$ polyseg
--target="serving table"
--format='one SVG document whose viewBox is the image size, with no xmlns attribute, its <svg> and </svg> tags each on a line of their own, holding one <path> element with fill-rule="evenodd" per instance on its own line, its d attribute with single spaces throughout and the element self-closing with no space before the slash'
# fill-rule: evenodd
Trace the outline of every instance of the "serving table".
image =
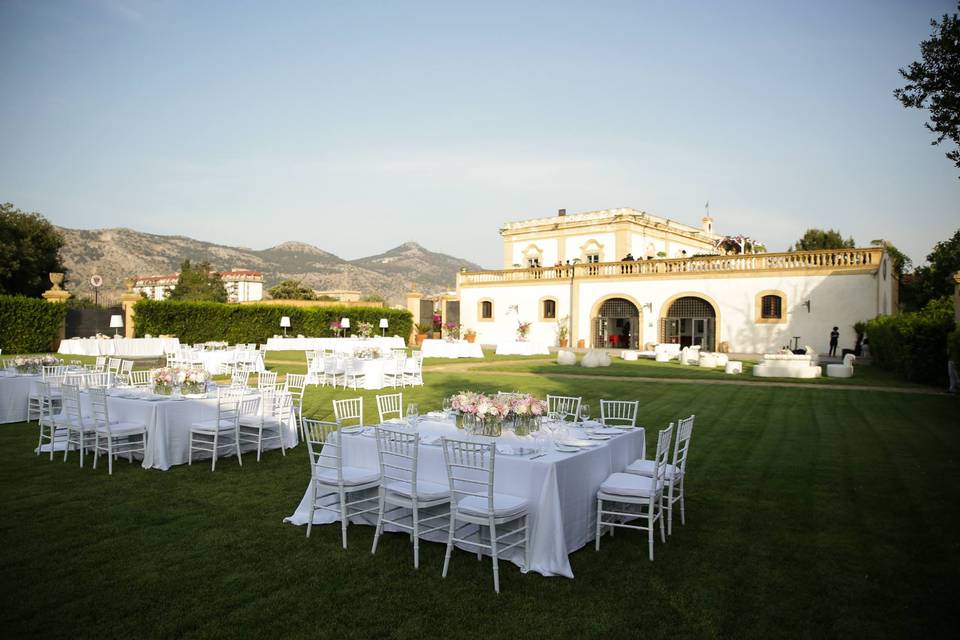
<svg viewBox="0 0 960 640">
<path fill-rule="evenodd" d="M 608 440 L 596 440 L 596 445 L 568 453 L 557 451 L 551 442 L 544 456 L 496 454 L 495 491 L 525 498 L 529 502 L 530 566 L 526 569 L 547 576 L 574 577 L 567 555 L 589 543 L 595 536 L 596 494 L 600 484 L 612 473 L 622 471 L 630 463 L 645 456 L 645 429 L 638 428 L 619 432 Z M 452 422 L 436 416 L 429 416 L 415 426 L 425 441 L 437 440 L 432 444 L 421 443 L 418 464 L 419 479 L 447 485 L 448 481 L 439 436 L 466 437 Z M 368 427 L 358 433 L 343 436 L 343 465 L 380 470 L 374 428 Z M 307 525 L 310 509 L 310 482 L 294 513 L 284 521 L 297 525 Z M 314 525 L 331 523 L 338 520 L 336 512 L 317 509 L 314 514 Z M 516 451 L 521 440 L 514 437 L 498 438 L 498 451 Z M 521 545 L 500 556 L 522 567 L 524 554 Z M 375 513 L 350 518 L 351 523 L 376 525 Z M 429 540 L 446 543 L 444 531 L 425 536 Z M 329 498 L 332 505 L 336 495 Z"/>
<path fill-rule="evenodd" d="M 76 339 L 62 340 L 57 353 L 64 355 L 105 356 L 130 356 L 159 357 L 167 353 L 176 353 L 180 348 L 179 338 L 82 338 Z"/>
<path fill-rule="evenodd" d="M 546 344 L 537 342 L 521 341 L 497 343 L 496 355 L 522 355 L 526 356 L 533 355 L 549 355 L 549 349 Z"/>
<path fill-rule="evenodd" d="M 464 340 L 452 341 L 437 339 L 425 339 L 421 346 L 423 357 L 451 358 L 483 358 L 484 356 L 481 345 L 474 343 L 470 343 Z"/>
<path fill-rule="evenodd" d="M 403 338 L 397 336 L 390 337 L 372 337 L 367 339 L 351 338 L 269 338 L 266 344 L 266 350 L 294 350 L 311 351 L 332 350 L 337 353 L 352 354 L 356 349 L 375 348 L 388 351 L 394 348 L 406 348 Z"/>
<path fill-rule="evenodd" d="M 0 375 L 0 423 L 8 423 L 25 422 L 27 418 L 27 403 L 29 395 L 34 389 L 34 385 L 42 379 L 40 375 L 13 374 L 3 371 Z"/>
</svg>

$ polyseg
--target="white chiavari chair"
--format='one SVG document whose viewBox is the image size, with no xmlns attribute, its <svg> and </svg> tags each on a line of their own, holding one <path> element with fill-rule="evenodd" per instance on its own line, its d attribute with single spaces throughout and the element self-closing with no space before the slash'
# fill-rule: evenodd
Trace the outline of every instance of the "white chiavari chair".
<svg viewBox="0 0 960 640">
<path fill-rule="evenodd" d="M 401 354 L 395 354 L 393 358 L 384 360 L 383 382 L 384 386 L 389 385 L 395 389 L 398 385 L 402 388 L 405 388 L 405 378 L 406 358 L 405 353 Z"/>
<path fill-rule="evenodd" d="M 523 572 L 529 564 L 528 524 L 527 520 L 528 502 L 524 498 L 507 494 L 494 492 L 496 447 L 495 442 L 480 442 L 454 439 L 443 437 L 442 442 L 451 498 L 449 531 L 442 576 L 446 577 L 454 545 L 459 542 L 481 549 L 489 549 L 492 555 L 494 590 L 499 593 L 499 555 L 521 544 L 524 548 Z M 484 526 L 488 528 L 488 543 L 484 542 L 482 536 Z M 465 523 L 458 528 L 457 521 Z"/>
<path fill-rule="evenodd" d="M 636 422 L 638 411 L 639 401 L 600 400 L 600 408 L 601 412 L 600 421 L 604 426 L 611 427 L 636 427 Z"/>
<path fill-rule="evenodd" d="M 664 490 L 663 502 L 667 512 L 667 535 L 672 535 L 672 518 L 673 504 L 680 502 L 680 513 L 681 525 L 685 525 L 685 475 L 689 448 L 695 419 L 695 414 L 678 421 L 672 464 L 668 464 L 665 472 L 666 486 Z M 626 472 L 644 476 L 653 476 L 656 472 L 656 461 L 652 460 L 639 459 L 627 466 Z"/>
<path fill-rule="evenodd" d="M 283 429 L 290 423 L 293 414 L 292 403 L 292 397 L 289 393 L 267 390 L 261 393 L 261 399 L 259 405 L 260 410 L 251 415 L 241 415 L 239 419 L 239 436 L 242 443 L 255 445 L 258 463 L 261 458 L 264 441 L 278 440 L 282 453 L 285 457 L 285 448 L 283 438 Z"/>
<path fill-rule="evenodd" d="M 378 512 L 378 496 L 364 495 L 381 484 L 379 471 L 344 465 L 343 460 L 341 425 L 335 422 L 326 422 L 305 418 L 304 427 L 311 468 L 310 499 L 310 512 L 306 534 L 310 538 L 315 513 L 317 509 L 331 511 L 337 514 L 341 523 L 342 537 L 342 548 L 347 549 L 347 529 L 350 517 Z M 336 496 L 337 502 L 328 505 L 328 498 Z M 352 500 L 355 493 L 360 494 Z"/>
<path fill-rule="evenodd" d="M 305 390 L 307 383 L 307 374 L 286 374 L 283 389 L 286 392 L 291 394 L 292 398 L 293 413 L 301 439 L 303 438 L 302 417 L 302 409 Z"/>
<path fill-rule="evenodd" d="M 392 418 L 401 419 L 404 417 L 403 412 L 402 391 L 401 393 L 378 395 L 376 396 L 379 419 L 379 423 L 382 424 Z"/>
<path fill-rule="evenodd" d="M 277 380 L 278 376 L 277 372 L 262 371 L 258 373 L 257 380 L 257 389 L 260 391 L 268 390 L 275 391 L 277 388 Z"/>
<path fill-rule="evenodd" d="M 129 384 L 134 387 L 145 388 L 151 387 L 152 385 L 151 370 L 135 370 L 131 372 L 129 379 Z"/>
<path fill-rule="evenodd" d="M 114 376 L 108 372 L 88 372 L 82 376 L 82 385 L 84 389 L 109 388 L 113 386 Z"/>
<path fill-rule="evenodd" d="M 63 425 L 64 420 L 61 416 L 58 421 L 58 407 L 62 406 L 62 396 L 59 382 L 54 378 L 37 383 L 41 394 L 40 415 L 38 419 L 39 431 L 39 438 L 37 450 L 38 457 L 46 440 L 50 445 L 49 457 L 52 462 L 58 442 L 66 445 L 68 438 L 68 431 Z"/>
<path fill-rule="evenodd" d="M 118 374 L 122 363 L 122 358 L 109 357 L 107 361 L 107 371 L 115 376 Z"/>
<path fill-rule="evenodd" d="M 142 423 L 110 421 L 105 388 L 94 388 L 89 391 L 91 401 L 92 413 L 95 429 L 93 468 L 97 469 L 97 462 L 101 452 L 106 453 L 108 458 L 108 475 L 112 475 L 112 462 L 116 455 L 126 454 L 128 459 L 132 464 L 134 452 L 145 456 L 147 437 L 146 425 Z M 106 442 L 102 445 L 101 438 Z"/>
<path fill-rule="evenodd" d="M 248 385 L 248 381 L 250 372 L 242 370 L 234 370 L 231 374 L 231 380 L 230 387 L 236 389 L 245 389 Z"/>
<path fill-rule="evenodd" d="M 363 426 L 363 396 L 357 398 L 334 400 L 333 402 L 335 419 L 338 423 L 343 424 L 348 421 L 357 420 L 357 425 L 343 425 L 346 426 Z"/>
<path fill-rule="evenodd" d="M 27 423 L 32 422 L 34 418 L 39 420 L 41 413 L 41 406 L 43 399 L 43 395 L 39 386 L 32 385 L 27 398 Z M 46 365 L 41 367 L 41 381 L 54 380 L 62 381 L 67 370 L 67 366 L 58 365 L 48 366 Z M 55 388 L 52 392 L 56 395 L 57 391 Z"/>
<path fill-rule="evenodd" d="M 93 366 L 93 371 L 101 372 L 106 370 L 107 356 L 97 356 L 95 360 L 95 364 Z"/>
<path fill-rule="evenodd" d="M 322 360 L 323 364 L 324 380 L 324 384 L 330 384 L 333 388 L 337 388 L 338 378 L 343 380 L 345 371 L 343 361 L 339 358 L 335 356 L 325 356 Z"/>
<path fill-rule="evenodd" d="M 414 351 L 411 357 L 406 360 L 404 371 L 403 386 L 422 386 L 424 383 L 422 369 L 423 357 L 421 351 Z"/>
<path fill-rule="evenodd" d="M 363 362 L 359 359 L 354 357 L 349 357 L 344 360 L 343 389 L 350 387 L 355 390 L 362 388 L 366 382 L 366 375 Z"/>
<path fill-rule="evenodd" d="M 650 561 L 654 561 L 654 527 L 659 522 L 661 542 L 665 542 L 662 500 L 669 451 L 673 430 L 673 423 L 659 432 L 653 475 L 649 477 L 628 473 L 614 473 L 602 483 L 597 494 L 596 539 L 595 544 L 597 552 L 600 548 L 600 540 L 605 528 L 609 527 L 612 533 L 614 527 L 620 527 L 647 531 L 648 537 Z M 644 520 L 646 524 L 635 524 Z M 604 516 L 610 516 L 605 521 Z"/>
<path fill-rule="evenodd" d="M 583 397 L 572 397 L 547 395 L 547 399 L 548 413 L 557 413 L 564 421 L 571 419 L 574 421 L 578 420 L 580 405 Z"/>
<path fill-rule="evenodd" d="M 72 446 L 76 446 L 79 451 L 80 459 L 80 467 L 83 468 L 86 451 L 92 446 L 95 435 L 95 423 L 91 418 L 83 416 L 80 398 L 80 389 L 78 385 L 72 384 L 65 384 L 62 386 L 64 417 L 62 424 L 67 430 L 67 441 L 64 451 L 64 463 L 68 458 L 68 453 Z"/>
<path fill-rule="evenodd" d="M 239 419 L 242 408 L 243 394 L 235 389 L 222 390 L 218 398 L 217 415 L 215 419 L 193 423 L 190 428 L 188 465 L 192 465 L 193 451 L 211 453 L 212 457 L 211 471 L 215 471 L 216 462 L 221 449 L 234 449 L 240 465 L 242 467 L 242 456 L 240 448 L 239 427 Z"/>
<path fill-rule="evenodd" d="M 437 483 L 418 479 L 419 433 L 377 426 L 376 434 L 381 480 L 377 524 L 371 552 L 375 555 L 384 524 L 392 525 L 411 534 L 414 547 L 414 567 L 419 569 L 419 542 L 421 537 L 433 532 L 447 529 L 445 522 L 449 515 L 450 492 L 448 487 Z M 447 507 L 441 510 L 437 507 Z"/>
</svg>

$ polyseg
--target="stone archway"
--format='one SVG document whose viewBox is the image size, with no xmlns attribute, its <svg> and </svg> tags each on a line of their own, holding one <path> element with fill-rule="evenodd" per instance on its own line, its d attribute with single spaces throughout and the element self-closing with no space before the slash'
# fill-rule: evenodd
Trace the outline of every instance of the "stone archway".
<svg viewBox="0 0 960 640">
<path fill-rule="evenodd" d="M 683 347 L 700 345 L 706 351 L 716 350 L 717 326 L 717 312 L 714 304 L 709 300 L 696 294 L 685 294 L 676 297 L 666 304 L 661 318 L 660 343 L 678 343 Z"/>
<path fill-rule="evenodd" d="M 627 348 L 634 349 L 638 348 L 642 329 L 640 309 L 636 303 L 624 296 L 611 296 L 601 301 L 595 306 L 592 316 L 591 346 L 597 348 Z"/>
</svg>

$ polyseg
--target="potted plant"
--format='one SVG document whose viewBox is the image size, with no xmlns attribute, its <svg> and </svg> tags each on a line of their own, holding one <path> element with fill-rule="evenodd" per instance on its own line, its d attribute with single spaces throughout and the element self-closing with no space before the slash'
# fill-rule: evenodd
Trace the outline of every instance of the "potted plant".
<svg viewBox="0 0 960 640">
<path fill-rule="evenodd" d="M 461 325 L 452 321 L 449 321 L 444 324 L 444 330 L 446 333 L 446 340 L 452 342 L 460 339 L 461 331 Z"/>
<path fill-rule="evenodd" d="M 432 330 L 432 323 L 417 323 L 415 326 L 416 335 L 415 333 L 415 342 L 417 347 L 420 347 L 427 336 L 427 333 Z"/>
<path fill-rule="evenodd" d="M 566 322 L 565 318 L 558 323 L 558 330 L 557 328 L 559 347 L 564 348 L 568 346 L 569 327 Z"/>
<path fill-rule="evenodd" d="M 464 337 L 468 343 L 474 343 L 477 335 L 476 331 L 472 329 L 468 329 L 463 333 Z"/>
<path fill-rule="evenodd" d="M 436 339 L 442 339 L 442 316 L 438 313 L 434 313 L 432 317 L 431 338 Z"/>
</svg>

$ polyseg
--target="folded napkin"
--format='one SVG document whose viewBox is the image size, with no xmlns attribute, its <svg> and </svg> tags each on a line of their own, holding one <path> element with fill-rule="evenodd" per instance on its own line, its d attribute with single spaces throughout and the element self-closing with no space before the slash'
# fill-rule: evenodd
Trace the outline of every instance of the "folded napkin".
<svg viewBox="0 0 960 640">
<path fill-rule="evenodd" d="M 420 440 L 421 444 L 432 445 L 439 444 L 441 440 L 442 436 L 438 435 L 425 435 L 427 436 L 422 436 Z"/>
<path fill-rule="evenodd" d="M 621 430 L 619 429 L 607 427 L 601 427 L 593 429 L 593 433 L 598 434 L 606 434 L 613 435 L 621 433 Z"/>
<path fill-rule="evenodd" d="M 496 447 L 497 452 L 501 454 L 508 455 L 513 455 L 515 452 L 514 448 L 509 446 L 498 444 Z"/>
<path fill-rule="evenodd" d="M 586 420 L 582 423 L 583 428 L 603 428 L 604 425 L 598 421 L 592 420 Z"/>
</svg>

